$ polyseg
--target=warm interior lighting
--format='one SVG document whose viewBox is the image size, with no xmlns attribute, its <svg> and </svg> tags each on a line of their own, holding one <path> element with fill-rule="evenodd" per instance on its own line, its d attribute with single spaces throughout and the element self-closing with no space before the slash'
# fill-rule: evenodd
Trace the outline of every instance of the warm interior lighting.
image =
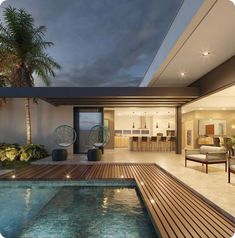
<svg viewBox="0 0 235 238">
<path fill-rule="evenodd" d="M 159 128 L 158 121 L 156 123 L 156 128 Z M 158 112 L 156 112 L 156 113 L 158 117 Z"/>
<path fill-rule="evenodd" d="M 16 177 L 14 174 L 10 177 L 13 179 L 17 178 Z"/>
<path fill-rule="evenodd" d="M 232 128 L 233 129 L 235 129 L 235 125 L 233 123 Z"/>
<path fill-rule="evenodd" d="M 202 56 L 206 57 L 207 56 L 211 53 L 208 51 L 206 51 L 202 53 Z"/>
<path fill-rule="evenodd" d="M 168 122 L 168 128 L 170 128 L 170 122 Z M 168 112 L 168 117 L 170 113 L 171 112 Z"/>
<path fill-rule="evenodd" d="M 185 77 L 185 73 L 183 72 L 181 72 L 180 75 L 181 77 Z"/>
<path fill-rule="evenodd" d="M 142 187 L 144 184 L 142 181 L 141 183 Z"/>
<path fill-rule="evenodd" d="M 152 199 L 150 199 L 150 202 L 153 204 L 156 202 Z"/>
<path fill-rule="evenodd" d="M 235 0 L 230 0 L 231 1 L 235 6 Z"/>
<path fill-rule="evenodd" d="M 146 121 L 146 111 L 145 114 L 145 123 L 144 128 L 146 129 L 147 128 Z"/>
<path fill-rule="evenodd" d="M 132 127 L 134 130 L 135 126 L 134 121 L 134 116 L 135 112 L 133 112 L 133 123 Z"/>
<path fill-rule="evenodd" d="M 67 179 L 70 179 L 70 175 L 68 173 L 66 176 Z"/>
<path fill-rule="evenodd" d="M 121 175 L 121 178 L 124 178 L 124 175 Z"/>
</svg>

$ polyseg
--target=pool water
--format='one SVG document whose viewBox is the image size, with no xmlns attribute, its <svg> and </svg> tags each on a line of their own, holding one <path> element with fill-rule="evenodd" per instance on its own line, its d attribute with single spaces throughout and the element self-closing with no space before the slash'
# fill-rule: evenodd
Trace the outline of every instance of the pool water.
<svg viewBox="0 0 235 238">
<path fill-rule="evenodd" d="M 120 238 L 157 237 L 155 230 L 138 194 L 135 188 L 102 187 L 66 186 L 54 186 L 32 185 L 30 186 L 4 187 L 0 188 L 0 232 L 3 237 L 8 238 L 85 238 L 91 237 L 94 238 L 110 238 L 114 237 Z"/>
</svg>

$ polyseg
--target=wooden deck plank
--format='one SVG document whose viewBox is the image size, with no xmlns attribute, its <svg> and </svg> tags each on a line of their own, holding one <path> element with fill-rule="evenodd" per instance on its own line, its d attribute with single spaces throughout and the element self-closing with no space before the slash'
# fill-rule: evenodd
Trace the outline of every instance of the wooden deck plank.
<svg viewBox="0 0 235 238">
<path fill-rule="evenodd" d="M 16 175 L 16 180 L 66 180 L 64 179 L 79 180 L 121 179 L 134 179 L 147 208 L 150 214 L 154 224 L 158 229 L 162 237 L 171 238 L 190 237 L 194 238 L 205 237 L 227 238 L 233 235 L 235 228 L 235 223 L 210 204 L 204 199 L 179 181 L 154 164 L 100 164 L 78 165 L 35 165 L 0 176 L 0 180 L 12 180 L 12 175 Z M 66 178 L 67 174 L 71 177 Z"/>
<path fill-rule="evenodd" d="M 194 211 L 196 215 L 200 215 L 198 220 L 202 220 L 204 222 L 209 222 L 212 227 L 215 223 L 217 225 L 217 229 L 219 229 L 221 233 L 222 232 L 224 232 L 219 228 L 221 228 L 225 231 L 227 231 L 227 229 L 233 229 L 233 225 L 227 220 L 226 223 L 223 216 L 222 218 L 220 214 L 214 209 L 209 208 L 207 204 L 201 199 L 196 198 L 194 194 L 183 187 L 175 181 L 171 179 L 170 181 L 168 177 L 167 178 L 163 172 L 161 172 L 161 175 L 165 177 L 163 178 L 162 180 L 163 182 L 167 180 L 170 182 L 167 186 L 170 189 L 174 189 L 173 193 L 175 197 L 178 194 L 178 201 L 185 202 L 188 206 L 190 208 L 195 207 Z M 176 191 L 179 189 L 181 189 L 178 193 Z M 182 188 L 184 188 L 184 190 L 182 194 Z M 161 179 L 161 176 L 158 176 L 159 179 Z"/>
</svg>

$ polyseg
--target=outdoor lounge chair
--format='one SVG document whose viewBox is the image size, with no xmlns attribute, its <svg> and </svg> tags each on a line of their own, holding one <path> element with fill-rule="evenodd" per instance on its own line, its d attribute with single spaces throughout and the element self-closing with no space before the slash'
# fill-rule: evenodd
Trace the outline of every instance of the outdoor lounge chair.
<svg viewBox="0 0 235 238">
<path fill-rule="evenodd" d="M 225 165 L 225 171 L 227 171 L 227 151 L 225 147 L 207 146 L 201 146 L 200 149 L 187 150 L 186 148 L 185 153 L 185 167 L 187 167 L 187 160 L 197 162 L 202 164 L 206 164 L 206 173 L 208 173 L 208 165 L 211 164 L 217 164 L 224 163 Z"/>
<path fill-rule="evenodd" d="M 231 173 L 235 174 L 235 157 L 229 157 L 228 160 L 228 183 L 230 183 L 231 177 Z"/>
</svg>

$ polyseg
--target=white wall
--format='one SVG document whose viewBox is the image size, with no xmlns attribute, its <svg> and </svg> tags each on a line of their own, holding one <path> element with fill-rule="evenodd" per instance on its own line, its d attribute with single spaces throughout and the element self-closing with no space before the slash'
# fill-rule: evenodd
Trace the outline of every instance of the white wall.
<svg viewBox="0 0 235 238">
<path fill-rule="evenodd" d="M 36 144 L 41 144 L 45 145 L 49 152 L 53 149 L 57 147 L 54 141 L 53 132 L 55 128 L 59 126 L 64 124 L 69 125 L 73 127 L 73 106 L 64 106 L 56 107 L 49 104 L 41 100 L 38 100 L 38 104 L 35 104 L 31 99 L 31 111 L 32 133 L 32 142 Z M 26 133 L 25 118 L 24 103 L 24 99 L 15 98 L 17 99 L 7 99 L 7 104 L 1 107 L 0 108 L 0 142 L 26 144 Z M 69 153 L 72 153 L 73 149 L 72 147 L 68 148 Z"/>
<path fill-rule="evenodd" d="M 155 135 L 158 133 L 163 133 L 165 136 L 167 130 L 175 130 L 175 117 L 173 116 L 160 116 L 162 117 L 156 116 L 148 116 L 147 115 L 146 120 L 147 129 L 149 129 L 151 135 Z M 133 117 L 134 119 L 135 129 L 139 129 L 142 128 L 143 130 L 143 123 L 144 125 L 143 121 L 141 127 L 141 120 L 145 119 L 146 118 L 142 116 L 123 115 L 119 116 L 115 114 L 115 130 L 132 130 L 133 122 Z M 156 128 L 156 122 L 158 122 L 158 124 L 159 128 Z M 168 128 L 168 121 L 170 124 L 170 128 Z"/>
<path fill-rule="evenodd" d="M 175 130 L 175 117 L 164 117 L 166 118 L 153 117 L 153 125 L 152 125 L 153 127 L 152 132 L 153 130 L 153 135 L 156 135 L 158 133 L 163 133 L 163 135 L 166 135 L 166 131 L 169 130 Z M 156 124 L 158 121 L 158 128 L 156 128 Z M 168 121 L 170 124 L 170 128 L 168 128 Z"/>
</svg>

